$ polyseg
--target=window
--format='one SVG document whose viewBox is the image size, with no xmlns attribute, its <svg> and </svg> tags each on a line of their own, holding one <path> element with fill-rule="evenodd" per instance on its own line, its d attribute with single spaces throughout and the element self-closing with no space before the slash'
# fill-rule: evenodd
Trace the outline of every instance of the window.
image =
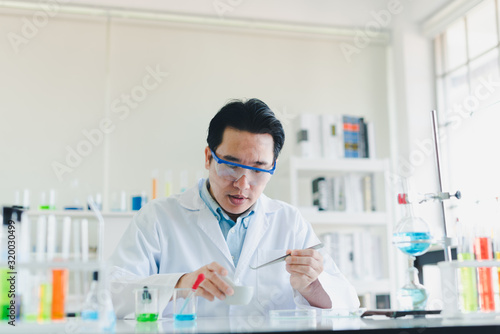
<svg viewBox="0 0 500 334">
<path fill-rule="evenodd" d="M 447 174 L 450 184 L 446 186 L 452 191 L 461 189 L 465 202 L 484 201 L 492 200 L 500 194 L 500 103 L 499 10 L 500 0 L 485 0 L 453 23 L 441 34 L 434 39 L 437 102 L 441 134 L 445 136 L 442 140 L 443 149 L 447 151 L 447 169 L 442 172 Z"/>
</svg>

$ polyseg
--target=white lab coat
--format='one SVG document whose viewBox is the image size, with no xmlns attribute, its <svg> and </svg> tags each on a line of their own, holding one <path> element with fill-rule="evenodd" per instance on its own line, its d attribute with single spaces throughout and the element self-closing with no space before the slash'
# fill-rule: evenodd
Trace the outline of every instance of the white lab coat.
<svg viewBox="0 0 500 334">
<path fill-rule="evenodd" d="M 181 194 L 152 201 L 140 210 L 134 217 L 111 258 L 110 286 L 116 313 L 119 318 L 134 312 L 134 299 L 133 290 L 144 286 L 160 288 L 160 312 L 165 316 L 172 313 L 171 298 L 175 284 L 184 273 L 192 272 L 209 263 L 216 261 L 227 269 L 230 277 L 240 281 L 242 285 L 255 286 L 254 296 L 250 304 L 243 306 L 231 306 L 217 299 L 211 302 L 202 298 L 198 301 L 198 316 L 235 315 L 267 315 L 270 309 L 290 309 L 310 307 L 308 301 L 292 288 L 289 281 L 290 274 L 285 270 L 285 261 L 256 270 L 250 270 L 249 265 L 255 266 L 284 255 L 287 249 L 302 249 L 316 244 L 320 241 L 314 233 L 310 224 L 303 219 L 297 209 L 281 201 L 273 200 L 262 194 L 254 207 L 255 213 L 250 221 L 237 267 L 235 268 L 226 242 L 216 219 L 199 195 L 199 188 L 205 185 L 203 178 L 196 186 Z M 340 272 L 330 256 L 320 249 L 324 259 L 324 272 L 319 275 L 319 281 L 332 300 L 333 309 L 355 309 L 359 307 L 359 301 L 353 287 Z"/>
</svg>

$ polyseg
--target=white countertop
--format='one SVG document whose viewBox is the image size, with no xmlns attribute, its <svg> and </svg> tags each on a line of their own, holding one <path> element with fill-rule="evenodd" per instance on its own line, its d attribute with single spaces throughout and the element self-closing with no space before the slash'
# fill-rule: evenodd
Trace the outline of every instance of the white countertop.
<svg viewBox="0 0 500 334">
<path fill-rule="evenodd" d="M 271 319 L 267 317 L 255 316 L 251 317 L 201 317 L 192 322 L 178 323 L 169 318 L 159 320 L 155 322 L 145 323 L 139 323 L 134 320 L 118 320 L 116 324 L 115 333 L 232 333 L 292 332 L 341 331 L 378 330 L 384 329 L 383 333 L 388 333 L 395 329 L 394 333 L 401 333 L 400 329 L 407 333 L 423 333 L 432 333 L 433 327 L 440 333 L 446 333 L 445 327 L 457 327 L 465 330 L 467 326 L 475 326 L 473 333 L 493 332 L 493 330 L 500 331 L 500 318 L 473 320 L 447 320 L 440 317 L 420 318 L 414 319 L 410 317 L 391 319 L 385 317 L 365 318 L 354 317 L 348 318 L 324 317 L 318 317 L 298 319 Z M 44 323 L 46 324 L 16 322 L 16 327 L 9 326 L 6 322 L 0 323 L 0 333 L 94 333 L 102 332 L 96 324 L 84 323 L 76 319 L 69 319 L 60 323 Z M 456 329 L 450 328 L 449 333 L 457 333 Z M 487 326 L 497 326 L 495 329 Z M 468 332 L 472 332 L 469 328 Z"/>
</svg>

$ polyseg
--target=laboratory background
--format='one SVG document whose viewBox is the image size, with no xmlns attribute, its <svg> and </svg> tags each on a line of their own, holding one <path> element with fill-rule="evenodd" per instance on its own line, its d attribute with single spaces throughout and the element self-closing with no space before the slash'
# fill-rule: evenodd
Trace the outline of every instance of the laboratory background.
<svg viewBox="0 0 500 334">
<path fill-rule="evenodd" d="M 59 317 L 39 309 L 44 303 L 23 308 L 37 321 L 64 318 L 68 313 L 77 314 L 91 288 L 94 272 L 102 269 L 134 215 L 148 201 L 184 191 L 209 174 L 203 166 L 208 124 L 216 112 L 231 99 L 259 98 L 270 106 L 285 128 L 286 142 L 265 195 L 293 204 L 311 224 L 344 275 L 353 283 L 364 309 L 444 310 L 448 306 L 454 315 L 500 312 L 499 276 L 493 259 L 500 255 L 500 204 L 500 162 L 498 125 L 500 121 L 500 0 L 216 0 L 202 1 L 73 0 L 1 1 L 0 8 L 0 198 L 3 220 L 0 267 L 7 276 L 9 218 L 17 222 L 17 265 L 32 274 L 41 268 L 56 268 L 62 261 L 65 271 L 53 275 L 70 283 Z M 457 298 L 443 301 L 442 282 L 446 277 L 463 285 L 451 288 Z M 457 260 L 492 260 L 485 268 L 461 267 Z M 40 276 L 40 280 L 56 289 L 56 282 Z M 401 288 L 410 284 L 413 295 L 404 295 Z M 425 300 L 416 301 L 415 293 L 424 293 Z M 490 286 L 491 296 L 477 289 Z M 476 250 L 480 241 L 487 251 Z M 466 276 L 476 285 L 466 285 Z M 453 267 L 437 265 L 441 260 Z"/>
</svg>

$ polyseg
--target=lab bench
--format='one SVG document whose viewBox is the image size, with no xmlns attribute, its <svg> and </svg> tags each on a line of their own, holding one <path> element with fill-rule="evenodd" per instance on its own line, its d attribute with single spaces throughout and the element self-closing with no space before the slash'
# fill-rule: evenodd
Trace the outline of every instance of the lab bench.
<svg viewBox="0 0 500 334">
<path fill-rule="evenodd" d="M 357 317 L 335 318 L 327 318 L 323 317 L 277 320 L 261 316 L 249 316 L 247 317 L 200 317 L 192 322 L 174 322 L 172 318 L 161 319 L 155 322 L 147 322 L 141 323 L 134 320 L 118 320 L 116 324 L 115 333 L 264 333 L 283 332 L 306 333 L 320 332 L 351 333 L 360 331 L 370 333 L 420 333 L 430 334 L 437 333 L 500 333 L 500 318 L 474 320 L 444 319 L 438 316 L 423 318 L 407 318 L 389 319 L 384 317 L 376 318 L 361 318 Z M 97 325 L 85 323 L 70 319 L 64 322 L 47 324 L 27 323 L 18 322 L 14 328 L 6 323 L 0 323 L 0 333 L 94 333 L 107 332 L 98 330 Z"/>
</svg>

